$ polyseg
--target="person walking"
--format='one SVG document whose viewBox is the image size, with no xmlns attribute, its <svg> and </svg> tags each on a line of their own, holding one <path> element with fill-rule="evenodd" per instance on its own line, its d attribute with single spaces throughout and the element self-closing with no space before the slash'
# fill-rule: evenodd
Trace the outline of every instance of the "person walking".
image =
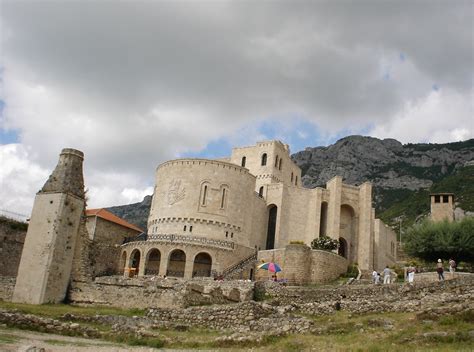
<svg viewBox="0 0 474 352">
<path fill-rule="evenodd" d="M 414 281 L 414 277 L 416 269 L 411 265 L 410 266 L 407 271 L 408 271 L 408 281 L 411 285 Z"/>
<path fill-rule="evenodd" d="M 386 266 L 386 267 L 383 272 L 384 276 L 384 284 L 389 284 L 390 282 L 391 271 L 389 267 L 390 266 Z"/>
<path fill-rule="evenodd" d="M 376 270 L 375 269 L 372 273 L 372 280 L 373 284 L 376 284 L 377 276 L 378 275 Z"/>
<path fill-rule="evenodd" d="M 455 271 L 456 267 L 456 262 L 451 258 L 449 261 L 449 270 L 452 278 L 454 278 Z"/>
<path fill-rule="evenodd" d="M 438 277 L 439 281 L 443 281 L 445 280 L 444 275 L 444 271 L 442 262 L 441 258 L 440 260 L 439 258 L 436 266 L 436 270 L 438 274 Z"/>
</svg>

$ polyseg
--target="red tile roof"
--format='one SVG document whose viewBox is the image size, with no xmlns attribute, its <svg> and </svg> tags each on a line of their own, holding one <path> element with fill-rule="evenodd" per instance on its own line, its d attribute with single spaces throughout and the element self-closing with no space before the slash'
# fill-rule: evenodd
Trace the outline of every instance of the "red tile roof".
<svg viewBox="0 0 474 352">
<path fill-rule="evenodd" d="M 140 232 L 144 232 L 143 230 L 138 227 L 134 225 L 129 223 L 123 219 L 118 217 L 110 212 L 103 208 L 98 208 L 100 209 L 90 209 L 86 210 L 86 215 L 87 217 L 92 216 L 96 216 L 108 221 L 115 223 L 120 225 Z"/>
</svg>

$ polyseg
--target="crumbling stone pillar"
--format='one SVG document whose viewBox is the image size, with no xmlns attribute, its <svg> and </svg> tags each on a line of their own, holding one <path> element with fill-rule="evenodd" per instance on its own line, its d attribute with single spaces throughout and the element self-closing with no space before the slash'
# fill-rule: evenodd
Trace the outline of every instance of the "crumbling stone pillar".
<svg viewBox="0 0 474 352">
<path fill-rule="evenodd" d="M 85 206 L 85 199 L 83 173 L 83 153 L 73 149 L 63 149 L 60 155 L 59 161 L 55 169 L 41 190 L 37 193 L 23 250 L 13 297 L 13 301 L 33 304 L 56 303 L 63 301 L 66 295 L 71 273 L 78 233 Z"/>
</svg>

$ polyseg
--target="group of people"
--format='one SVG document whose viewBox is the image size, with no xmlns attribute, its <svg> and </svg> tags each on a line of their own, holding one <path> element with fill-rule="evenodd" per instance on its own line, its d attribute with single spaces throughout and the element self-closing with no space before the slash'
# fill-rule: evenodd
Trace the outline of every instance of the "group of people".
<svg viewBox="0 0 474 352">
<path fill-rule="evenodd" d="M 438 274 L 438 279 L 439 281 L 443 281 L 445 280 L 444 276 L 444 272 L 443 263 L 441 259 L 438 259 L 437 265 L 436 266 L 436 270 Z M 456 262 L 451 258 L 448 263 L 449 267 L 450 274 L 451 274 L 453 278 L 456 270 Z"/>
<path fill-rule="evenodd" d="M 383 271 L 383 284 L 387 284 L 395 282 L 396 278 L 396 274 L 387 266 Z M 445 281 L 443 263 L 441 259 L 438 259 L 436 266 L 436 270 L 438 274 L 438 281 Z M 411 264 L 406 271 L 406 280 L 410 284 L 414 282 L 415 272 L 416 274 L 416 268 Z M 381 284 L 381 275 L 375 269 L 372 274 L 372 282 L 375 284 Z M 449 271 L 453 278 L 456 270 L 456 262 L 451 258 L 448 263 L 449 265 Z"/>
<path fill-rule="evenodd" d="M 391 269 L 387 266 L 386 267 L 383 271 L 383 284 L 389 284 L 393 282 L 395 282 L 396 277 L 395 276 Z M 375 270 L 374 270 L 372 274 L 372 282 L 375 284 L 380 284 L 381 278 L 381 277 L 380 273 Z"/>
</svg>

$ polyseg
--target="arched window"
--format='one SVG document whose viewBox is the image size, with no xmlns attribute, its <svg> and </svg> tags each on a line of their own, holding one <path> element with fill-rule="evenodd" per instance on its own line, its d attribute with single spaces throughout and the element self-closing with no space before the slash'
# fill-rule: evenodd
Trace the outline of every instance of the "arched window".
<svg viewBox="0 0 474 352">
<path fill-rule="evenodd" d="M 282 168 L 282 160 L 280 157 L 279 164 L 279 170 L 283 169 Z"/>
<path fill-rule="evenodd" d="M 223 188 L 222 191 L 221 205 L 221 209 L 223 209 L 225 205 L 226 192 L 226 188 Z"/>
<path fill-rule="evenodd" d="M 202 195 L 202 205 L 205 206 L 206 204 L 207 198 L 207 194 L 208 186 L 206 185 L 204 185 Z"/>
<path fill-rule="evenodd" d="M 241 162 L 241 166 L 244 167 L 246 166 L 246 158 L 247 157 L 243 156 Z"/>
<path fill-rule="evenodd" d="M 261 158 L 261 166 L 265 166 L 267 163 L 267 155 L 268 154 L 264 153 Z"/>
<path fill-rule="evenodd" d="M 264 188 L 262 185 L 259 190 L 259 193 L 258 193 L 260 197 L 263 197 Z"/>
<path fill-rule="evenodd" d="M 291 174 L 291 182 L 293 182 L 294 176 L 293 171 Z"/>
</svg>

